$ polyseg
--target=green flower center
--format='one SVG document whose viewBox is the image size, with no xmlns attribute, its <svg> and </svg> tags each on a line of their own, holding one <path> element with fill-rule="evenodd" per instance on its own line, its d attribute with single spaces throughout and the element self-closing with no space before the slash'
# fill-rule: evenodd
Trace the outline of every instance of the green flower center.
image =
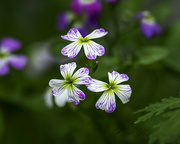
<svg viewBox="0 0 180 144">
<path fill-rule="evenodd" d="M 115 91 L 117 89 L 117 85 L 115 83 L 111 82 L 112 83 L 108 84 L 105 85 L 106 89 Z"/>
<path fill-rule="evenodd" d="M 88 43 L 90 41 L 88 37 L 82 38 L 84 37 L 82 37 L 78 39 L 80 44 L 84 43 Z"/>
<path fill-rule="evenodd" d="M 75 81 L 76 82 L 74 78 L 68 77 L 67 77 L 64 82 L 64 87 L 72 87 L 74 83 L 75 85 Z"/>
</svg>

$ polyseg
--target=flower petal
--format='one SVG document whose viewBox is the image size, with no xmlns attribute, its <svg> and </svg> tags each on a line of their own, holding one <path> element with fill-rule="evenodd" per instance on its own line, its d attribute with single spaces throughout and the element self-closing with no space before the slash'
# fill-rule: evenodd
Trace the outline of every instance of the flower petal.
<svg viewBox="0 0 180 144">
<path fill-rule="evenodd" d="M 25 56 L 21 55 L 14 55 L 9 57 L 9 61 L 10 65 L 17 69 L 22 69 L 25 65 L 27 62 L 27 58 Z"/>
<path fill-rule="evenodd" d="M 114 112 L 114 111 L 116 107 L 115 96 L 113 92 L 114 91 L 109 90 L 111 91 L 105 91 L 96 103 L 96 105 L 95 105 L 97 109 L 101 109 L 107 111 L 105 112 L 110 113 Z"/>
<path fill-rule="evenodd" d="M 71 41 L 75 41 L 79 38 L 82 37 L 79 31 L 75 28 L 71 28 L 68 32 L 67 35 L 60 36 L 63 38 L 63 39 Z"/>
<path fill-rule="evenodd" d="M 83 43 L 85 54 L 86 55 L 88 59 L 96 59 L 97 56 L 101 56 L 104 55 L 105 51 L 104 47 L 103 46 L 96 43 L 92 41 L 90 41 L 86 43 Z"/>
<path fill-rule="evenodd" d="M 65 102 L 69 102 L 68 99 L 68 93 L 67 89 L 65 89 L 60 96 L 56 97 L 55 98 L 55 102 L 57 106 L 62 107 L 67 103 Z"/>
<path fill-rule="evenodd" d="M 90 76 L 88 75 L 89 73 L 89 69 L 87 68 L 80 68 L 80 69 L 76 71 L 72 78 L 73 79 L 75 79 L 75 84 L 84 84 L 88 85 L 90 82 L 89 83 L 90 79 Z"/>
<path fill-rule="evenodd" d="M 143 35 L 147 38 L 151 38 L 153 35 L 153 24 L 154 26 L 153 22 L 147 22 L 146 20 L 143 19 L 141 20 L 141 24 L 140 28 L 141 26 L 141 31 Z"/>
<path fill-rule="evenodd" d="M 8 61 L 4 60 L 0 60 L 0 75 L 4 75 L 7 74 L 9 70 L 8 65 Z"/>
<path fill-rule="evenodd" d="M 64 80 L 53 79 L 49 81 L 49 86 L 52 87 L 53 87 L 52 94 L 57 97 L 59 97 L 64 91 L 66 89 L 63 84 Z"/>
<path fill-rule="evenodd" d="M 7 38 L 3 38 L 0 45 L 2 51 L 8 52 L 12 52 L 20 48 L 21 47 L 21 43 L 18 41 L 12 38 L 6 37 Z"/>
<path fill-rule="evenodd" d="M 74 62 L 69 63 L 64 65 L 60 65 L 60 69 L 61 73 L 64 78 L 64 79 L 69 78 L 71 77 L 73 73 L 76 68 L 76 63 Z"/>
<path fill-rule="evenodd" d="M 94 79 L 93 78 L 90 82 L 89 86 L 87 87 L 90 91 L 95 92 L 100 92 L 104 91 L 108 89 L 107 86 L 108 84 L 104 82 Z"/>
<path fill-rule="evenodd" d="M 49 82 L 49 86 L 52 87 L 60 87 L 64 84 L 62 83 L 66 80 L 53 79 L 52 78 Z"/>
<path fill-rule="evenodd" d="M 162 30 L 160 26 L 156 23 L 155 22 L 153 27 L 154 35 L 159 35 L 160 34 Z"/>
<path fill-rule="evenodd" d="M 65 13 L 61 13 L 58 15 L 57 22 L 57 30 L 62 31 L 66 28 L 69 22 L 68 19 L 68 17 L 67 13 L 63 12 Z"/>
<path fill-rule="evenodd" d="M 102 37 L 108 34 L 108 32 L 104 32 L 106 31 L 102 28 L 98 29 L 97 29 L 93 31 L 93 32 L 86 36 L 87 37 L 89 38 L 87 39 L 93 39 Z"/>
<path fill-rule="evenodd" d="M 82 12 L 83 8 L 83 7 L 79 1 L 80 0 L 72 0 L 70 6 L 71 10 L 78 15 Z"/>
<path fill-rule="evenodd" d="M 73 100 L 75 105 L 79 104 L 79 100 L 84 100 L 85 99 L 85 95 L 84 92 L 79 89 L 73 85 L 71 86 L 69 86 L 68 89 L 68 99 L 71 103 Z"/>
<path fill-rule="evenodd" d="M 49 86 L 45 92 L 44 96 L 44 100 L 47 107 L 52 108 L 53 106 L 53 101 L 52 97 L 53 97 L 51 92 L 51 88 Z"/>
<path fill-rule="evenodd" d="M 111 83 L 115 84 L 115 85 L 125 81 L 129 80 L 129 77 L 125 74 L 119 74 L 118 72 L 114 71 L 112 73 L 108 72 L 109 80 L 110 84 L 113 84 Z"/>
<path fill-rule="evenodd" d="M 74 42 L 64 47 L 61 51 L 62 54 L 66 56 L 66 55 L 70 58 L 74 58 L 79 52 L 81 50 L 82 44 L 79 44 L 78 42 Z"/>
<path fill-rule="evenodd" d="M 123 104 L 127 103 L 128 102 L 129 102 L 132 91 L 130 85 L 117 85 L 117 89 L 114 91 L 118 97 L 119 97 Z"/>
</svg>

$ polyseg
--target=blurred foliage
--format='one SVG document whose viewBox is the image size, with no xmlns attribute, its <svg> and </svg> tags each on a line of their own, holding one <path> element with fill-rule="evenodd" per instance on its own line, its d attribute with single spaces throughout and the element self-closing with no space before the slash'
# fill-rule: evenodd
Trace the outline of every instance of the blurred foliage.
<svg viewBox="0 0 180 144">
<path fill-rule="evenodd" d="M 166 98 L 162 99 L 162 101 L 158 103 L 152 104 L 145 108 L 136 112 L 136 113 L 143 112 L 148 112 L 148 113 L 144 115 L 139 117 L 135 124 L 145 121 L 153 116 L 157 116 L 160 115 L 161 119 L 158 123 L 156 122 L 153 127 L 155 130 L 154 132 L 150 134 L 149 144 L 152 144 L 157 141 L 161 144 L 167 143 L 171 143 L 178 140 L 178 139 L 180 135 L 179 126 L 180 128 L 180 120 L 179 122 L 180 114 L 180 98 L 170 97 L 171 98 Z"/>
<path fill-rule="evenodd" d="M 105 47 L 106 52 L 104 56 L 98 58 L 94 61 L 90 61 L 84 58 L 84 53 L 82 49 L 76 58 L 69 59 L 61 54 L 61 49 L 71 42 L 60 39 L 60 36 L 67 33 L 72 24 L 62 32 L 56 31 L 56 21 L 58 13 L 69 9 L 70 0 L 65 1 L 59 0 L 50 1 L 48 0 L 2 0 L 0 6 L 0 38 L 8 36 L 21 40 L 23 47 L 15 53 L 22 53 L 28 56 L 29 61 L 25 69 L 20 71 L 10 68 L 10 72 L 7 76 L 0 77 L 0 143 L 5 144 L 50 144 L 72 144 L 96 143 L 103 144 L 120 144 L 159 143 L 180 143 L 178 138 L 179 134 L 179 98 L 170 97 L 179 94 L 180 76 L 180 44 L 179 37 L 180 31 L 179 4 L 179 0 L 160 0 L 155 2 L 150 0 L 134 0 L 119 1 L 116 5 L 101 1 L 103 9 L 99 19 L 99 28 L 103 28 L 109 32 L 108 35 L 95 41 Z M 72 61 L 78 62 L 78 67 L 87 67 L 91 69 L 91 75 L 93 78 L 108 82 L 108 72 L 115 70 L 121 73 L 126 73 L 130 79 L 127 83 L 131 86 L 133 91 L 130 102 L 124 105 L 116 96 L 116 109 L 114 113 L 108 114 L 101 110 L 95 109 L 95 104 L 102 93 L 95 93 L 88 91 L 86 87 L 82 85 L 81 89 L 86 93 L 86 100 L 81 102 L 77 107 L 70 102 L 61 108 L 54 105 L 51 109 L 46 106 L 44 100 L 44 94 L 48 86 L 49 80 L 54 78 L 61 79 L 62 77 L 59 71 L 59 65 Z M 134 19 L 134 14 L 143 10 L 149 10 L 163 30 L 162 34 L 151 39 L 147 39 L 140 33 L 140 22 Z M 134 112 L 140 109 L 148 113 L 142 116 L 141 114 L 135 115 Z M 140 116 L 137 122 L 146 121 L 137 125 L 133 125 L 139 115 Z M 45 68 L 40 70 L 40 66 L 45 66 Z M 156 102 L 162 99 L 161 103 Z M 41 51 L 45 49 L 49 51 Z M 99 60 L 99 64 L 95 63 Z M 155 103 L 153 104 L 147 107 L 151 103 Z M 33 65 L 32 59 L 35 65 Z"/>
</svg>

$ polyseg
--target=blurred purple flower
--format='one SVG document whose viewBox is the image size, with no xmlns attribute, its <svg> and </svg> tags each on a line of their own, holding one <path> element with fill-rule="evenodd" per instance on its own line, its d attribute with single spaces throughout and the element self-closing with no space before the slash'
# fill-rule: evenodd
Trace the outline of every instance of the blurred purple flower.
<svg viewBox="0 0 180 144">
<path fill-rule="evenodd" d="M 71 5 L 71 10 L 78 15 L 79 15 L 83 12 L 85 12 L 85 13 L 87 17 L 87 23 L 89 27 L 94 29 L 95 28 L 97 27 L 97 21 L 100 14 L 102 10 L 102 8 L 101 3 L 97 0 L 88 0 L 90 1 L 82 0 L 72 0 Z"/>
<path fill-rule="evenodd" d="M 141 24 L 140 28 L 141 26 L 141 31 L 144 36 L 148 38 L 150 38 L 156 35 L 159 35 L 161 32 L 161 28 L 156 22 L 152 21 L 147 21 L 143 19 L 141 20 Z"/>
<path fill-rule="evenodd" d="M 105 0 L 106 2 L 115 3 L 118 1 L 116 0 Z M 121 0 L 123 1 L 125 0 Z"/>
<path fill-rule="evenodd" d="M 152 17 L 150 13 L 146 11 L 142 11 L 144 12 L 140 12 L 135 15 L 136 20 L 137 19 L 140 19 L 141 21 L 140 28 L 142 33 L 146 38 L 150 38 L 156 35 L 159 35 L 160 34 L 162 30 L 161 28 L 156 22 L 154 18 L 155 17 Z"/>
<path fill-rule="evenodd" d="M 63 12 L 59 14 L 57 18 L 57 30 L 59 31 L 63 31 L 69 24 L 73 19 L 74 18 L 74 14 L 71 12 Z"/>
<path fill-rule="evenodd" d="M 82 27 L 78 28 L 78 29 L 81 34 L 83 38 L 87 36 L 88 35 L 88 31 L 83 27 Z"/>
<path fill-rule="evenodd" d="M 25 65 L 27 61 L 27 58 L 25 56 L 21 55 L 14 55 L 10 53 L 17 50 L 21 47 L 21 43 L 18 41 L 14 39 L 6 37 L 7 38 L 3 38 L 0 44 L 0 75 L 4 75 L 8 73 L 9 71 L 8 65 L 10 64 L 13 67 L 17 69 L 22 69 Z"/>
</svg>

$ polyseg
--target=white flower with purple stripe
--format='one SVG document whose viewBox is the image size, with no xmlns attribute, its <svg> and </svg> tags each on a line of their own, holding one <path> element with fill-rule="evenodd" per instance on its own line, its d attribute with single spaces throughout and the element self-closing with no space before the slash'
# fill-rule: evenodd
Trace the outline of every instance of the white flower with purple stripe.
<svg viewBox="0 0 180 144">
<path fill-rule="evenodd" d="M 76 63 L 74 62 L 63 65 L 60 65 L 60 71 L 64 79 L 65 80 L 54 79 L 50 80 L 49 85 L 51 87 L 53 87 L 52 93 L 55 97 L 55 101 L 57 105 L 62 106 L 64 105 L 66 101 L 70 102 L 74 102 L 75 105 L 79 104 L 79 101 L 85 99 L 85 94 L 79 89 L 75 86 L 85 84 L 83 85 L 88 85 L 91 78 L 90 77 L 88 74 L 89 74 L 89 69 L 85 68 L 81 68 L 78 70 L 73 74 L 73 73 L 76 68 Z"/>
<path fill-rule="evenodd" d="M 131 94 L 132 93 L 130 85 L 124 85 L 126 84 L 121 85 L 117 85 L 120 83 L 128 80 L 130 78 L 125 74 L 119 74 L 118 72 L 114 71 L 112 73 L 108 73 L 109 79 L 109 84 L 98 80 L 92 79 L 89 86 L 88 87 L 89 90 L 93 92 L 100 92 L 105 91 L 96 103 L 96 108 L 99 109 L 105 110 L 107 113 L 111 113 L 115 110 L 116 106 L 115 98 L 115 94 L 119 97 L 123 104 L 129 102 Z"/>
<path fill-rule="evenodd" d="M 13 67 L 17 69 L 22 69 L 25 65 L 27 61 L 27 58 L 25 56 L 21 55 L 15 55 L 10 53 L 17 50 L 21 47 L 21 43 L 18 41 L 14 39 L 10 38 L 3 38 L 0 44 L 0 75 L 4 75 L 8 73 L 9 72 L 9 68 L 8 66 L 9 64 Z"/>
<path fill-rule="evenodd" d="M 73 28 L 68 31 L 67 35 L 61 36 L 63 39 L 67 40 L 72 41 L 72 43 L 63 48 L 61 51 L 62 54 L 69 57 L 69 58 L 73 58 L 78 54 L 82 47 L 83 45 L 85 54 L 88 59 L 96 59 L 97 56 L 101 56 L 104 55 L 105 51 L 104 47 L 91 40 L 92 39 L 99 38 L 105 36 L 108 32 L 101 28 L 102 29 L 97 29 L 95 30 L 91 33 L 85 37 L 83 38 L 79 31 L 77 29 Z"/>
</svg>

